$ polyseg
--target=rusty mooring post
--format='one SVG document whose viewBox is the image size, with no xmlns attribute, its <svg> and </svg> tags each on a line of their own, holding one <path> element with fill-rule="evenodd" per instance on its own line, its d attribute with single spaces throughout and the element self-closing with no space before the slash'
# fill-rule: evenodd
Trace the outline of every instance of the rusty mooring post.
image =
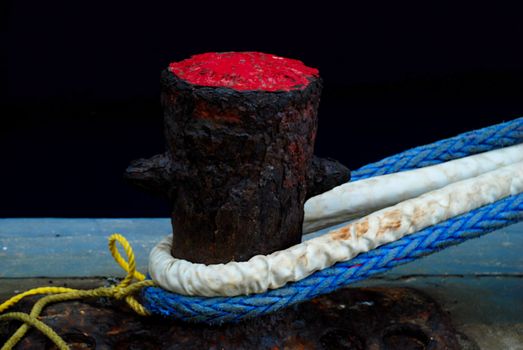
<svg viewBox="0 0 523 350">
<path fill-rule="evenodd" d="M 187 60 L 171 64 L 162 74 L 162 92 L 167 150 L 164 154 L 133 162 L 126 172 L 126 177 L 135 184 L 150 191 L 167 195 L 172 204 L 173 256 L 199 263 L 224 263 L 232 260 L 243 261 L 257 254 L 269 254 L 300 242 L 302 233 L 303 205 L 306 198 L 349 180 L 349 170 L 335 161 L 313 158 L 313 150 L 317 127 L 317 113 L 322 85 L 317 69 L 307 67 L 298 61 L 260 53 L 217 53 L 198 55 Z"/>
<path fill-rule="evenodd" d="M 370 349 L 383 350 L 430 349 L 439 350 L 478 349 L 477 345 L 454 328 L 450 316 L 433 299 L 411 288 L 351 288 L 337 291 L 280 311 L 276 313 L 238 323 L 219 326 L 198 325 L 176 321 L 167 322 L 165 318 L 151 317 L 138 317 L 120 304 L 113 302 L 88 302 L 70 301 L 49 306 L 40 319 L 56 331 L 72 349 L 166 349 L 173 350 L 196 349 L 251 349 L 356 350 Z M 41 332 L 32 331 L 18 344 L 17 349 L 55 349 Z M 20 326 L 14 322 L 0 328 L 0 345 Z M 27 312 L 30 304 L 22 303 L 19 308 Z"/>
</svg>

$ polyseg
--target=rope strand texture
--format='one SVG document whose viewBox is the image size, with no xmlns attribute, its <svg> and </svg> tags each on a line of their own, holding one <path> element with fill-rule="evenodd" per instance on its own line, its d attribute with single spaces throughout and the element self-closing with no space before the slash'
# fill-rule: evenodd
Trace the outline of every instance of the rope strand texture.
<svg viewBox="0 0 523 350">
<path fill-rule="evenodd" d="M 168 292 L 158 287 L 148 288 L 144 291 L 145 306 L 152 313 L 176 318 L 192 322 L 202 322 L 211 324 L 238 321 L 242 319 L 261 316 L 288 306 L 328 293 L 352 283 L 386 271 L 396 266 L 436 252 L 444 248 L 487 233 L 517 222 L 523 219 L 523 194 L 519 194 L 480 208 L 426 229 L 358 256 L 350 261 L 339 263 L 329 268 L 317 272 L 302 280 L 268 292 L 246 296 L 208 298 L 184 296 Z"/>
<path fill-rule="evenodd" d="M 472 155 L 430 166 L 377 176 L 370 178 L 344 184 L 307 200 L 304 205 L 304 215 L 303 230 L 304 234 L 316 231 L 320 229 L 363 217 L 377 211 L 443 188 L 451 184 L 473 178 L 508 165 L 523 161 L 523 143 Z"/>
<path fill-rule="evenodd" d="M 383 159 L 377 162 L 366 165 L 351 173 L 351 181 L 355 181 L 371 177 L 429 166 L 495 149 L 514 145 L 523 142 L 523 116 L 511 121 L 464 133 L 454 137 L 438 141 L 427 145 L 416 147 L 398 154 Z"/>
<path fill-rule="evenodd" d="M 17 295 L 11 298 L 0 305 L 0 313 L 13 306 L 26 296 L 44 294 L 50 294 L 38 300 L 33 307 L 30 314 L 15 312 L 7 313 L 0 316 L 0 321 L 5 320 L 18 320 L 24 322 L 2 347 L 1 350 L 10 350 L 20 341 L 29 329 L 29 326 L 34 326 L 55 343 L 60 350 L 69 349 L 66 343 L 49 327 L 40 321 L 38 318 L 46 306 L 53 303 L 95 297 L 105 297 L 117 299 L 117 300 L 124 299 L 130 308 L 138 314 L 144 316 L 150 315 L 149 311 L 138 302 L 133 295 L 145 286 L 153 286 L 154 282 L 150 280 L 145 280 L 145 276 L 136 270 L 136 265 L 133 251 L 131 246 L 125 238 L 119 234 L 114 234 L 109 237 L 109 248 L 112 255 L 115 260 L 127 273 L 126 277 L 116 286 L 95 288 L 90 290 L 80 290 L 68 288 L 54 287 L 42 287 L 33 289 Z M 127 262 L 120 254 L 116 246 L 116 242 L 120 243 L 124 249 L 127 257 Z M 139 280 L 137 282 L 133 283 L 133 279 Z"/>
<path fill-rule="evenodd" d="M 517 194 L 430 227 L 401 239 L 360 255 L 352 260 L 336 264 L 329 268 L 319 271 L 300 281 L 288 284 L 284 287 L 259 294 L 244 296 L 207 298 L 203 297 L 185 296 L 169 292 L 157 287 L 145 288 L 143 294 L 145 307 L 153 314 L 194 322 L 213 324 L 238 321 L 267 314 L 288 306 L 325 294 L 378 273 L 384 272 L 394 267 L 467 240 L 517 222 L 523 219 L 523 194 Z M 523 117 L 512 121 L 470 132 L 445 140 L 410 150 L 364 167 L 354 172 L 352 176 L 354 180 L 431 165 L 501 147 L 509 146 L 523 142 Z"/>
</svg>

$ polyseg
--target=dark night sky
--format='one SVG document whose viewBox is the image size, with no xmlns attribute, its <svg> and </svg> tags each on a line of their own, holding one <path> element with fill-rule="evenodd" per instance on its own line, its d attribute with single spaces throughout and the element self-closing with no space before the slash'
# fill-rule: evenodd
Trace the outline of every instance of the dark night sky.
<svg viewBox="0 0 523 350">
<path fill-rule="evenodd" d="M 317 154 L 336 158 L 353 168 L 407 148 L 523 115 L 523 60 L 521 12 L 515 8 L 476 4 L 419 3 L 406 5 L 354 2 L 350 4 L 318 2 L 313 6 L 301 2 L 293 6 L 288 2 L 245 2 L 235 5 L 217 1 L 207 3 L 150 5 L 112 2 L 47 2 L 32 0 L 4 0 L 1 5 L 2 85 L 7 91 L 1 94 L 0 153 L 2 164 L 0 175 L 0 217 L 25 216 L 117 217 L 122 216 L 167 216 L 169 211 L 166 203 L 127 186 L 122 180 L 122 172 L 131 159 L 155 155 L 163 150 L 161 110 L 159 102 L 159 73 L 170 62 L 206 51 L 257 50 L 300 59 L 308 65 L 319 68 L 325 84 L 320 111 L 320 127 L 317 140 Z"/>
</svg>

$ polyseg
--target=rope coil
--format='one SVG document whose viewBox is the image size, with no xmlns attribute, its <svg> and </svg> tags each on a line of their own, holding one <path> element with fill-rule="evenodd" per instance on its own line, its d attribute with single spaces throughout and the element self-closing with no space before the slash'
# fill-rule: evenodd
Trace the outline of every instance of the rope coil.
<svg viewBox="0 0 523 350">
<path fill-rule="evenodd" d="M 517 222 L 523 220 L 523 194 L 519 194 L 480 208 L 403 238 L 360 255 L 350 261 L 339 263 L 329 268 L 317 272 L 302 280 L 268 292 L 246 296 L 204 298 L 206 297 L 185 296 L 169 292 L 157 287 L 146 288 L 143 293 L 145 307 L 153 314 L 199 323 L 218 324 L 228 322 L 234 322 L 267 314 L 300 302 L 322 295 L 377 274 L 385 272 L 394 267 L 433 253 L 449 246 L 458 244 L 466 240 L 477 237 Z"/>
<path fill-rule="evenodd" d="M 358 281 L 450 246 L 517 222 L 523 219 L 523 194 L 518 194 L 479 208 L 422 230 L 396 241 L 362 254 L 351 260 L 339 263 L 317 272 L 302 280 L 285 285 L 281 288 L 254 295 L 227 297 L 208 297 L 186 296 L 166 291 L 158 287 L 145 288 L 143 292 L 144 305 L 153 314 L 199 323 L 217 324 L 236 321 L 261 316 L 332 291 Z M 465 133 L 455 137 L 412 149 L 367 166 L 353 172 L 351 177 L 355 180 L 437 164 L 442 162 L 499 148 L 515 145 L 523 142 L 523 117 L 512 121 Z"/>
</svg>

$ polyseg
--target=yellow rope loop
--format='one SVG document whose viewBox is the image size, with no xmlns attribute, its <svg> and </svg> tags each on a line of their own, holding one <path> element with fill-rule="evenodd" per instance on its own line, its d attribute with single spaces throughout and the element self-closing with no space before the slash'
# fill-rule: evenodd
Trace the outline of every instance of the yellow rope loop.
<svg viewBox="0 0 523 350">
<path fill-rule="evenodd" d="M 132 248 L 128 241 L 121 234 L 114 234 L 109 237 L 109 249 L 114 259 L 127 273 L 125 277 L 118 285 L 110 287 L 102 287 L 89 290 L 79 290 L 70 288 L 56 287 L 42 287 L 33 289 L 17 295 L 0 304 L 0 313 L 11 307 L 17 303 L 23 298 L 30 295 L 45 294 L 51 294 L 40 299 L 36 302 L 29 314 L 16 312 L 0 315 L 0 320 L 20 320 L 24 323 L 11 337 L 2 347 L 0 350 L 10 350 L 19 342 L 29 329 L 29 326 L 34 326 L 55 343 L 60 350 L 69 349 L 66 343 L 53 330 L 38 319 L 44 308 L 49 304 L 57 302 L 80 299 L 90 297 L 111 297 L 119 300 L 124 299 L 131 309 L 141 316 L 147 316 L 151 314 L 145 309 L 133 295 L 141 289 L 147 286 L 153 286 L 154 282 L 150 280 L 145 280 L 145 275 L 137 271 L 134 253 Z M 120 243 L 124 250 L 127 257 L 127 261 L 121 256 L 116 246 L 116 242 Z M 132 283 L 133 279 L 140 281 Z"/>
<path fill-rule="evenodd" d="M 143 281 L 146 276 L 136 270 L 136 266 L 134 254 L 132 248 L 127 240 L 121 234 L 115 233 L 109 237 L 109 248 L 112 255 L 114 259 L 128 274 L 120 284 L 125 286 L 129 285 L 133 278 L 139 281 Z M 127 257 L 128 262 L 123 259 L 118 250 L 116 246 L 116 241 L 123 247 Z"/>
</svg>

